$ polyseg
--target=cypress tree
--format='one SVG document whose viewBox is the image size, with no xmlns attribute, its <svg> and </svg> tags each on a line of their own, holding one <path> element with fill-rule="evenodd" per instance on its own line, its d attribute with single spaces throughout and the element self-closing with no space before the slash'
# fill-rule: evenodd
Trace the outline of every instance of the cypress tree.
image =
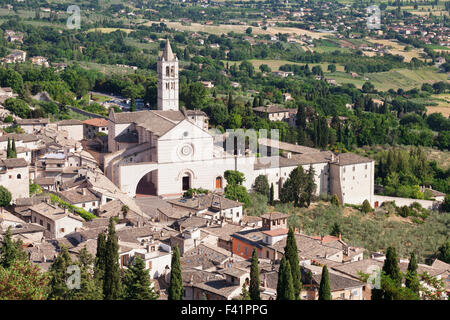
<svg viewBox="0 0 450 320">
<path fill-rule="evenodd" d="M 407 270 L 407 274 L 405 282 L 405 286 L 413 291 L 414 293 L 419 294 L 420 288 L 420 283 L 418 278 L 418 274 L 417 272 L 418 266 L 416 258 L 415 253 L 411 253 L 410 258 L 410 259 Z"/>
<path fill-rule="evenodd" d="M 129 266 L 125 273 L 124 278 L 124 298 L 127 300 L 155 300 L 159 297 L 151 286 L 150 279 L 149 270 L 145 268 L 145 262 L 140 257 L 136 256 L 133 261 Z"/>
<path fill-rule="evenodd" d="M 294 293 L 295 299 L 299 299 L 302 284 L 301 283 L 301 273 L 299 261 L 298 256 L 298 251 L 294 234 L 293 228 L 290 228 L 288 233 L 288 237 L 287 237 L 284 255 L 289 262 L 292 275 L 292 279 L 294 287 Z"/>
<path fill-rule="evenodd" d="M 69 299 L 69 292 L 70 290 L 67 285 L 67 281 L 68 277 L 67 268 L 72 265 L 72 261 L 70 256 L 66 247 L 62 247 L 62 249 L 50 267 L 49 272 L 51 278 L 50 283 L 50 290 L 49 299 L 54 300 L 62 300 Z"/>
<path fill-rule="evenodd" d="M 260 283 L 259 272 L 259 268 L 258 263 L 259 265 L 258 257 L 255 249 L 254 248 L 251 261 L 250 276 L 250 282 L 249 291 L 251 300 L 261 300 L 260 293 Z"/>
<path fill-rule="evenodd" d="M 183 300 L 183 285 L 180 260 L 180 255 L 179 250 L 177 245 L 174 246 L 171 264 L 171 272 L 170 285 L 168 291 L 168 300 Z"/>
<path fill-rule="evenodd" d="M 11 158 L 17 158 L 17 154 L 15 142 L 15 139 L 12 139 L 11 155 Z"/>
<path fill-rule="evenodd" d="M 97 242 L 97 250 L 94 265 L 94 276 L 99 286 L 103 287 L 103 283 L 105 271 L 106 261 L 106 236 L 104 232 L 102 232 L 98 235 Z"/>
<path fill-rule="evenodd" d="M 327 266 L 324 266 L 322 270 L 322 274 L 320 283 L 318 300 L 332 300 L 331 292 L 330 287 L 329 276 L 327 268 Z"/>
<path fill-rule="evenodd" d="M 288 259 L 284 256 L 282 258 L 278 275 L 277 292 L 277 296 L 276 300 L 295 300 L 295 296 L 294 287 L 291 270 L 290 265 Z"/>
<path fill-rule="evenodd" d="M 240 300 L 251 300 L 251 298 L 248 290 L 247 289 L 247 285 L 245 281 L 242 287 L 242 291 L 240 296 Z"/>
<path fill-rule="evenodd" d="M 8 136 L 7 151 L 7 158 L 11 158 L 11 142 L 9 137 Z"/>
<path fill-rule="evenodd" d="M 274 186 L 272 182 L 271 185 L 270 190 L 269 201 L 270 205 L 272 205 L 273 207 L 274 203 Z"/>
<path fill-rule="evenodd" d="M 92 271 L 93 257 L 84 247 L 80 252 L 78 256 L 78 263 L 77 263 L 80 268 L 80 289 L 74 289 L 69 291 L 69 300 L 101 300 L 103 297 L 102 291 L 102 287 L 98 285 Z"/>
<path fill-rule="evenodd" d="M 105 265 L 105 269 L 103 285 L 103 292 L 105 300 L 116 300 L 120 298 L 121 294 L 121 282 L 120 275 L 119 256 L 118 252 L 119 248 L 118 241 L 115 230 L 115 224 L 113 218 L 110 218 L 108 230 L 108 234 L 106 244 Z"/>
<path fill-rule="evenodd" d="M 393 280 L 394 280 L 397 285 L 400 286 L 402 278 L 400 270 L 398 263 L 398 259 L 396 251 L 396 249 L 390 246 L 387 250 L 386 259 L 383 266 L 383 272 Z"/>
</svg>

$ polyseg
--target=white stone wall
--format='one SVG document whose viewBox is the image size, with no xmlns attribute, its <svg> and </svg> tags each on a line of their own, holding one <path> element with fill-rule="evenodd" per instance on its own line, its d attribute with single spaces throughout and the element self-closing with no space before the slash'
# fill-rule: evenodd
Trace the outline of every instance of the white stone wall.
<svg viewBox="0 0 450 320">
<path fill-rule="evenodd" d="M 4 173 L 0 174 L 0 185 L 7 189 L 11 192 L 12 200 L 13 204 L 17 198 L 29 198 L 29 171 L 28 167 L 21 167 L 19 168 L 15 168 L 9 169 Z"/>
<path fill-rule="evenodd" d="M 98 209 L 99 205 L 99 201 L 95 200 L 97 201 L 92 201 L 79 203 L 73 204 L 76 206 L 92 213 L 95 209 Z"/>
<path fill-rule="evenodd" d="M 68 134 L 69 138 L 79 141 L 83 140 L 84 136 L 83 135 L 83 124 L 79 124 L 81 125 L 58 125 L 58 130 L 62 130 L 68 132 Z"/>
</svg>

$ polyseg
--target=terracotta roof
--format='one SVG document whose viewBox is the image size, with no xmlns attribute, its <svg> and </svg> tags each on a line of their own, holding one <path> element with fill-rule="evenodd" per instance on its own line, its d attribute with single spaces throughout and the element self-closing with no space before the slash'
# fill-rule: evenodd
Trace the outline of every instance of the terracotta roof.
<svg viewBox="0 0 450 320">
<path fill-rule="evenodd" d="M 89 125 L 99 127 L 107 127 L 108 125 L 108 120 L 107 120 L 103 118 L 91 118 L 93 119 L 88 119 L 83 121 L 83 123 Z"/>
</svg>

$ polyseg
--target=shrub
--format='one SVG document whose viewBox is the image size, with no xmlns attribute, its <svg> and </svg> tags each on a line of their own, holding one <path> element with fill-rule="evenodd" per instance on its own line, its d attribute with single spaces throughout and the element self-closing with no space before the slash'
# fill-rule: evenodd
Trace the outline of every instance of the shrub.
<svg viewBox="0 0 450 320">
<path fill-rule="evenodd" d="M 84 219 L 88 221 L 95 219 L 96 217 L 95 215 L 81 208 L 72 205 L 67 202 L 64 201 L 57 196 L 58 195 L 50 194 L 50 199 L 52 203 L 58 203 L 61 207 L 66 208 L 73 213 L 75 213 L 79 215 Z"/>
<path fill-rule="evenodd" d="M 361 208 L 364 213 L 367 213 L 372 211 L 373 210 L 368 200 L 367 199 L 365 200 L 364 201 L 362 205 L 362 208 Z"/>
<path fill-rule="evenodd" d="M 10 192 L 9 190 L 2 186 L 0 186 L 0 207 L 5 207 L 9 205 L 11 201 L 12 197 Z"/>
<path fill-rule="evenodd" d="M 267 196 L 261 194 L 256 192 L 254 192 L 249 194 L 250 200 L 250 205 L 247 210 L 247 215 L 252 216 L 260 216 L 268 212 L 267 201 L 268 201 Z"/>
<path fill-rule="evenodd" d="M 340 202 L 337 196 L 337 195 L 334 194 L 331 199 L 331 204 L 336 206 L 340 206 Z"/>
</svg>

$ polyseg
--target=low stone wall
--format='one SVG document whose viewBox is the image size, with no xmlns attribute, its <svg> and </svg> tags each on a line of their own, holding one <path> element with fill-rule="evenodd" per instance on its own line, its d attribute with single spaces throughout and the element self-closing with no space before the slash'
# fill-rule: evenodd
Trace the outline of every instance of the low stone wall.
<svg viewBox="0 0 450 320">
<path fill-rule="evenodd" d="M 378 202 L 378 206 L 381 206 L 382 203 L 391 201 L 395 202 L 396 206 L 400 207 L 405 205 L 408 206 L 415 202 L 418 202 L 423 208 L 430 209 L 437 209 L 439 206 L 440 202 L 432 200 L 426 200 L 407 198 L 395 197 L 389 196 L 375 195 L 373 196 L 374 202 L 374 206 L 376 206 L 376 202 Z"/>
<path fill-rule="evenodd" d="M 91 118 L 101 118 L 108 119 L 107 117 L 97 114 L 89 112 L 86 111 L 75 107 L 69 106 L 66 107 L 68 108 L 74 112 Z"/>
</svg>

